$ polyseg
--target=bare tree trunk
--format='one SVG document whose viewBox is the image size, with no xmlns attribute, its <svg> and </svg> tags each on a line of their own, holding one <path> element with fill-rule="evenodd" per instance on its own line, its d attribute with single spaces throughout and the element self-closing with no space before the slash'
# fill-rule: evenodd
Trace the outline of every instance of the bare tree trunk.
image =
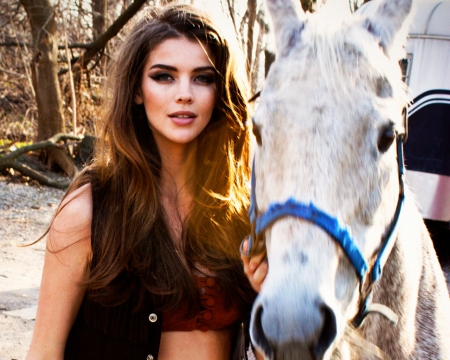
<svg viewBox="0 0 450 360">
<path fill-rule="evenodd" d="M 92 5 L 93 27 L 93 41 L 98 39 L 100 35 L 104 33 L 106 29 L 107 11 L 107 7 L 108 3 L 107 0 L 92 0 Z M 106 75 L 107 61 L 107 56 L 102 56 L 101 61 L 100 59 L 101 65 L 101 71 L 104 77 Z M 108 44 L 106 44 L 104 52 L 107 52 Z"/>
<path fill-rule="evenodd" d="M 249 73 L 251 72 L 253 60 L 254 28 L 257 15 L 257 0 L 248 0 L 247 5 L 248 16 L 247 41 L 247 68 Z"/>
<path fill-rule="evenodd" d="M 33 55 L 31 64 L 33 85 L 35 90 L 38 113 L 38 140 L 46 139 L 60 132 L 65 132 L 64 118 L 63 118 L 61 94 L 57 72 L 57 54 L 58 48 L 55 36 L 55 29 L 54 10 L 49 1 L 50 0 L 19 0 L 26 11 L 30 22 L 33 42 Z"/>
<path fill-rule="evenodd" d="M 65 131 L 65 125 L 63 115 L 61 94 L 57 70 L 57 55 L 58 49 L 53 8 L 48 0 L 20 0 L 21 5 L 25 7 L 30 23 L 33 42 L 33 54 L 31 62 L 33 86 L 35 90 L 38 113 L 38 132 L 37 137 L 38 141 L 49 138 L 54 135 Z M 56 163 L 70 176 L 74 176 L 78 170 L 65 150 L 56 148 L 54 149 L 48 149 L 44 155 L 49 163 Z"/>
<path fill-rule="evenodd" d="M 94 40 L 97 40 L 99 36 L 105 32 L 106 28 L 107 1 L 108 0 L 92 0 L 93 27 Z"/>
</svg>

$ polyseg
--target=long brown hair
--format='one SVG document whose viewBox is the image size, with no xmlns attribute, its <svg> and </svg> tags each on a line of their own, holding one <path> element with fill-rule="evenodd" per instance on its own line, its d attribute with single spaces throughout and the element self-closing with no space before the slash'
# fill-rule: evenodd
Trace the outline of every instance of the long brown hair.
<svg viewBox="0 0 450 360">
<path fill-rule="evenodd" d="M 194 304 L 198 296 L 192 279 L 191 270 L 199 270 L 198 264 L 216 275 L 227 293 L 248 302 L 253 294 L 243 273 L 239 255 L 239 243 L 249 231 L 247 211 L 249 200 L 249 136 L 245 123 L 249 116 L 247 78 L 237 52 L 209 17 L 190 6 L 180 5 L 150 10 L 131 31 L 116 60 L 108 87 L 111 91 L 104 120 L 101 124 L 93 162 L 74 182 L 69 192 L 87 183 L 91 184 L 94 196 L 94 209 L 92 241 L 93 258 L 90 268 L 90 277 L 85 283 L 99 302 L 113 305 L 126 301 L 132 291 L 150 290 L 161 309 L 173 308 L 186 301 Z M 180 258 L 167 230 L 159 197 L 161 161 L 143 106 L 135 104 L 135 94 L 140 85 L 144 65 L 151 51 L 164 40 L 180 37 L 194 40 L 209 48 L 214 55 L 216 71 L 217 102 L 210 122 L 198 138 L 197 164 L 193 208 L 184 225 L 183 244 L 185 263 Z M 104 195 L 97 201 L 94 195 L 99 193 Z"/>
</svg>

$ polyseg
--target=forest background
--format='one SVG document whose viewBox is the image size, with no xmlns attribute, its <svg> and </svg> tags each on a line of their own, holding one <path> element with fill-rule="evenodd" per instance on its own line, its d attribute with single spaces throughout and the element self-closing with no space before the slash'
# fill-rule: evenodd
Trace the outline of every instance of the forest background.
<svg viewBox="0 0 450 360">
<path fill-rule="evenodd" d="M 174 3 L 191 3 L 205 8 L 226 22 L 229 30 L 234 32 L 245 54 L 248 72 L 253 92 L 257 92 L 274 57 L 269 35 L 270 26 L 262 0 L 133 0 L 1 0 L 0 6 L 0 175 L 12 176 L 25 183 L 35 181 L 39 183 L 65 189 L 89 157 L 96 134 L 95 124 L 101 115 L 103 94 L 102 87 L 107 79 L 108 69 L 131 23 L 146 6 Z M 362 4 L 363 0 L 329 0 L 345 11 L 354 11 Z M 324 4 L 321 0 L 301 0 L 303 9 L 313 12 Z"/>
</svg>

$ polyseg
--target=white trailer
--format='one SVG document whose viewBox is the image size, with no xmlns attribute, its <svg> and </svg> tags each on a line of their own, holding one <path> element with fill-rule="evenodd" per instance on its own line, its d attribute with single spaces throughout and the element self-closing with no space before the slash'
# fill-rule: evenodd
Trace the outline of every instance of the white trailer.
<svg viewBox="0 0 450 360">
<path fill-rule="evenodd" d="M 416 196 L 423 219 L 444 222 L 447 229 L 450 222 L 450 0 L 439 1 L 433 0 L 418 0 L 416 4 L 416 11 L 412 21 L 407 43 L 405 47 L 407 57 L 401 63 L 404 75 L 404 80 L 409 87 L 412 101 L 407 111 L 409 123 L 409 136 L 405 146 L 406 179 Z M 358 11 L 364 13 L 374 11 L 378 5 L 376 0 L 363 5 Z"/>
</svg>

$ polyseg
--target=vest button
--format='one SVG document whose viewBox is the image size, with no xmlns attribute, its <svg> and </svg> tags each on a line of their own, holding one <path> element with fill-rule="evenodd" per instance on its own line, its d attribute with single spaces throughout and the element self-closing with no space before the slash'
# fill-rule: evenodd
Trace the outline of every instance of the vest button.
<svg viewBox="0 0 450 360">
<path fill-rule="evenodd" d="M 212 318 L 212 314 L 211 311 L 207 310 L 203 313 L 203 319 L 206 320 L 210 320 Z"/>
<path fill-rule="evenodd" d="M 152 312 L 149 316 L 149 321 L 153 323 L 157 321 L 157 315 L 153 313 Z M 151 358 L 147 357 L 147 359 L 152 359 L 154 358 L 150 355 L 148 355 L 152 357 Z"/>
<path fill-rule="evenodd" d="M 150 354 L 148 355 L 147 356 L 146 360 L 154 360 L 154 357 Z"/>
</svg>

